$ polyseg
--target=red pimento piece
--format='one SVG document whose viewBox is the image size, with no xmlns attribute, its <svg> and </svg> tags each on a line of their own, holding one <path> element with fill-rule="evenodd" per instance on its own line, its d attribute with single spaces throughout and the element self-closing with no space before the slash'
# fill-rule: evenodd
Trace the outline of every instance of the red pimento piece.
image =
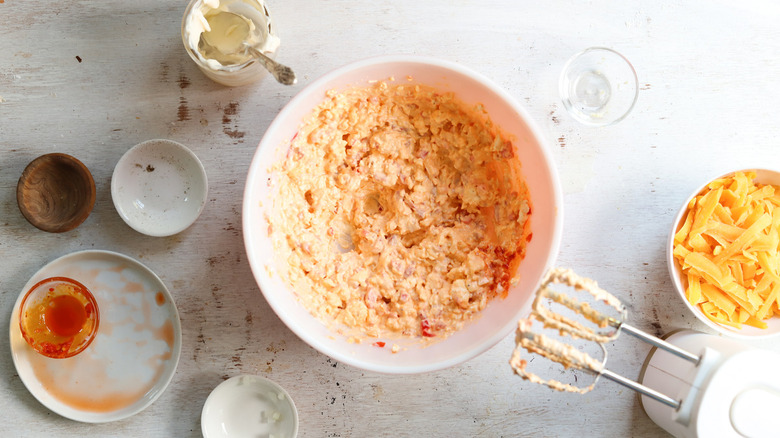
<svg viewBox="0 0 780 438">
<path fill-rule="evenodd" d="M 373 344 L 374 346 L 382 348 L 385 347 L 386 343 L 381 341 L 378 341 Z"/>
<path fill-rule="evenodd" d="M 430 323 L 427 318 L 426 318 L 421 321 L 421 327 L 422 335 L 425 337 L 434 337 L 437 335 L 431 331 L 431 327 Z"/>
</svg>

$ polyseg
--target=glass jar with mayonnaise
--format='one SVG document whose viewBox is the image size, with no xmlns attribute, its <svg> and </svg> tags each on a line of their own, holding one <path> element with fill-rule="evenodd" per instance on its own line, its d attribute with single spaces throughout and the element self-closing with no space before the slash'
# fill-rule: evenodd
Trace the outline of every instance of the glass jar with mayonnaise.
<svg viewBox="0 0 780 438">
<path fill-rule="evenodd" d="M 189 55 L 204 74 L 212 80 L 227 86 L 241 86 L 257 81 L 268 73 L 261 63 L 256 61 L 248 51 L 241 51 L 237 53 L 222 53 L 217 45 L 208 44 L 202 36 L 205 32 L 211 32 L 212 40 L 218 38 L 228 42 L 231 40 L 242 41 L 272 58 L 281 41 L 275 34 L 271 18 L 267 8 L 262 0 L 192 0 L 186 8 L 182 22 L 181 32 L 184 45 Z M 233 32 L 229 26 L 220 26 L 227 15 L 244 18 L 249 25 L 246 34 Z"/>
</svg>

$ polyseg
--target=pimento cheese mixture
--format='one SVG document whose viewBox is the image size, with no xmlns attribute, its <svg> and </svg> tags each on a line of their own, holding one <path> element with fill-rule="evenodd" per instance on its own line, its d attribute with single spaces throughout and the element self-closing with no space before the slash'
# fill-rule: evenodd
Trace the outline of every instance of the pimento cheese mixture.
<svg viewBox="0 0 780 438">
<path fill-rule="evenodd" d="M 390 81 L 339 92 L 330 92 L 292 139 L 286 158 L 277 166 L 276 194 L 269 229 L 277 252 L 287 259 L 287 278 L 302 303 L 320 320 L 342 324 L 371 337 L 434 337 L 441 339 L 455 331 L 484 308 L 491 298 L 506 294 L 515 269 L 524 256 L 526 243 L 532 238 L 529 229 L 530 201 L 511 142 L 492 124 L 481 106 L 468 107 L 453 96 L 422 85 L 394 84 Z"/>
</svg>

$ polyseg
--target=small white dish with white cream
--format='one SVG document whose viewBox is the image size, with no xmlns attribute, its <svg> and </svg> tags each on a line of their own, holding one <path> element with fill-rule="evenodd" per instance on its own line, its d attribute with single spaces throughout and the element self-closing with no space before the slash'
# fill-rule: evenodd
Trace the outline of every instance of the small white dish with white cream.
<svg viewBox="0 0 780 438">
<path fill-rule="evenodd" d="M 285 390 L 274 382 L 260 376 L 242 375 L 233 377 L 221 383 L 211 392 L 204 405 L 201 415 L 202 435 L 207 438 L 228 437 L 235 438 L 265 436 L 272 436 L 278 438 L 296 438 L 298 430 L 298 414 L 293 400 Z"/>
<path fill-rule="evenodd" d="M 229 86 L 240 86 L 255 82 L 267 74 L 267 70 L 250 52 L 226 53 L 225 47 L 234 47 L 241 42 L 272 58 L 281 43 L 275 32 L 268 9 L 262 0 L 192 0 L 185 10 L 181 31 L 184 45 L 189 55 L 205 75 L 216 82 Z M 237 26 L 231 21 L 242 18 L 248 26 Z M 207 32 L 211 35 L 211 44 L 201 37 Z"/>
</svg>

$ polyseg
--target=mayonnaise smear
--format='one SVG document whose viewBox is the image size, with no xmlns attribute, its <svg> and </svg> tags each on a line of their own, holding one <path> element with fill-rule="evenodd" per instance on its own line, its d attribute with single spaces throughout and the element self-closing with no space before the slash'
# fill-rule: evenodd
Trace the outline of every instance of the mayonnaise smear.
<svg viewBox="0 0 780 438">
<path fill-rule="evenodd" d="M 279 46 L 280 40 L 272 32 L 269 17 L 264 5 L 260 2 L 252 0 L 203 0 L 197 2 L 185 18 L 184 37 L 193 53 L 209 68 L 214 70 L 233 71 L 241 69 L 246 63 L 252 60 L 252 55 L 243 50 L 237 50 L 244 42 L 265 53 L 273 53 Z M 210 32 L 210 44 L 201 37 L 206 32 Z M 248 26 L 244 26 L 239 22 L 242 18 Z M 233 16 L 224 12 L 237 14 Z"/>
</svg>

